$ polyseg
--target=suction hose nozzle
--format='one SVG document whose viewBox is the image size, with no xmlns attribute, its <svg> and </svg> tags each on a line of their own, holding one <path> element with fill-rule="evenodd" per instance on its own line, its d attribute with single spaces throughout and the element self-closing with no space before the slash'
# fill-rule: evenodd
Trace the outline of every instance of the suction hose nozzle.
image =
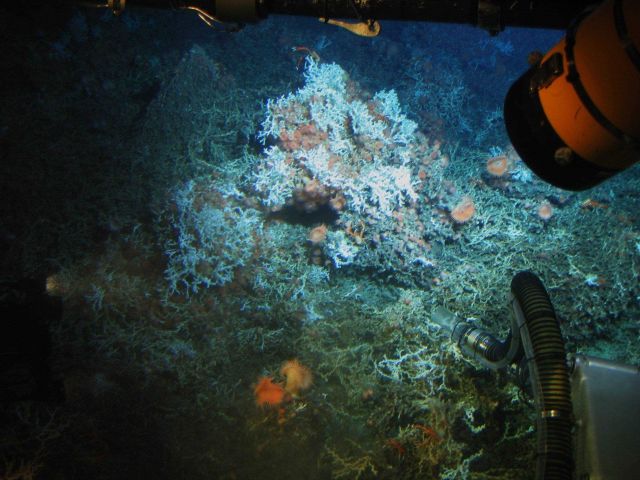
<svg viewBox="0 0 640 480">
<path fill-rule="evenodd" d="M 555 312 L 547 292 L 539 278 L 531 272 L 523 271 L 515 275 L 511 284 L 513 314 L 511 318 L 511 328 L 507 338 L 503 341 L 471 323 L 460 319 L 443 307 L 435 308 L 430 319 L 449 332 L 452 339 L 464 353 L 492 369 L 499 369 L 516 363 L 527 368 L 537 411 L 537 480 L 571 480 L 573 464 L 571 429 L 572 425 L 572 407 L 568 368 L 566 362 L 564 344 Z"/>
</svg>

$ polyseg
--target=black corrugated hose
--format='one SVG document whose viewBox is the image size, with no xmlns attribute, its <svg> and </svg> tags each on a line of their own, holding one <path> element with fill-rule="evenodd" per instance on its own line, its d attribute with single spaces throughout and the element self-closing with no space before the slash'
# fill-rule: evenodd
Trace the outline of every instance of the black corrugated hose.
<svg viewBox="0 0 640 480">
<path fill-rule="evenodd" d="M 525 342 L 525 352 L 531 375 L 538 414 L 537 425 L 538 442 L 537 463 L 537 478 L 547 480 L 571 480 L 573 465 L 571 434 L 572 422 L 572 409 L 569 376 L 564 346 L 557 317 L 548 295 L 541 281 L 532 272 L 524 271 L 516 274 L 511 283 L 511 290 L 522 312 L 530 342 Z"/>
</svg>

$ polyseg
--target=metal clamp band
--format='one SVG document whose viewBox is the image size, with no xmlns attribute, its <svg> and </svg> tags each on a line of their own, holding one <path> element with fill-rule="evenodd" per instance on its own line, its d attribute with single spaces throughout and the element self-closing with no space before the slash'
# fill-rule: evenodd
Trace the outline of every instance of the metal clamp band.
<svg viewBox="0 0 640 480">
<path fill-rule="evenodd" d="M 623 47 L 632 63 L 639 72 L 640 70 L 640 53 L 629 37 L 621 0 L 615 0 L 613 7 L 614 13 L 614 20 L 617 33 Z"/>
<path fill-rule="evenodd" d="M 539 413 L 540 418 L 566 418 L 566 416 L 562 411 L 558 410 L 544 410 Z"/>
</svg>

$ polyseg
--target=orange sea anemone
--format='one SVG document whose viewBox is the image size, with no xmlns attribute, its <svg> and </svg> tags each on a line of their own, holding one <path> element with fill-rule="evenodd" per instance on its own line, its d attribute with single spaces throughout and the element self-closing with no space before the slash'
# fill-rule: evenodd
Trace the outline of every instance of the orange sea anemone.
<svg viewBox="0 0 640 480">
<path fill-rule="evenodd" d="M 254 388 L 255 399 L 256 405 L 261 406 L 273 407 L 281 404 L 286 400 L 287 394 L 283 386 L 278 383 L 274 383 L 271 377 L 260 377 L 257 384 Z"/>
<path fill-rule="evenodd" d="M 337 211 L 341 211 L 346 205 L 347 202 L 344 196 L 340 194 L 336 194 L 329 200 L 329 204 L 333 209 Z"/>
<path fill-rule="evenodd" d="M 554 213 L 551 204 L 548 202 L 543 202 L 538 206 L 537 213 L 538 217 L 544 221 L 546 221 L 550 220 Z"/>
<path fill-rule="evenodd" d="M 508 159 L 506 155 L 499 155 L 488 159 L 486 165 L 486 169 L 489 174 L 495 177 L 500 177 L 506 174 L 508 170 Z"/>
<path fill-rule="evenodd" d="M 460 224 L 468 222 L 474 215 L 476 210 L 475 205 L 471 197 L 466 196 L 455 206 L 451 212 L 451 217 L 455 222 Z"/>
<path fill-rule="evenodd" d="M 309 368 L 303 365 L 297 359 L 293 359 L 283 363 L 279 372 L 286 378 L 285 390 L 294 397 L 298 396 L 301 391 L 309 388 L 312 384 L 313 380 L 313 376 Z"/>
<path fill-rule="evenodd" d="M 325 224 L 321 224 L 321 225 L 314 228 L 309 232 L 308 239 L 312 245 L 317 245 L 322 243 L 325 241 L 327 234 L 327 227 Z"/>
</svg>

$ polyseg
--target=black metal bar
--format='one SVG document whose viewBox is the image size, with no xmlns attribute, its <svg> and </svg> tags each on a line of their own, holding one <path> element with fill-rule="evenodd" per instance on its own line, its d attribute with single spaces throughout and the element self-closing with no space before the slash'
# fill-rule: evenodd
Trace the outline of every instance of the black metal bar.
<svg viewBox="0 0 640 480">
<path fill-rule="evenodd" d="M 601 3 L 601 0 L 414 0 L 255 0 L 257 16 L 263 18 L 273 14 L 348 19 L 360 19 L 418 21 L 479 25 L 486 28 L 484 14 L 489 11 L 497 16 L 497 31 L 507 26 L 560 29 L 566 29 L 574 18 L 586 8 Z M 168 9 L 195 7 L 216 16 L 216 0 L 126 0 L 126 7 L 142 7 Z M 104 6 L 108 0 L 66 0 L 72 3 L 99 6 Z"/>
<path fill-rule="evenodd" d="M 263 14 L 282 14 L 320 17 L 325 16 L 325 10 L 330 18 L 354 18 L 353 4 L 358 5 L 361 16 L 378 20 L 396 20 L 427 21 L 449 23 L 462 23 L 479 25 L 479 10 L 489 4 L 499 9 L 501 26 L 535 27 L 542 28 L 564 29 L 568 27 L 572 19 L 589 6 L 600 3 L 600 0 L 433 0 L 412 1 L 404 0 L 372 0 L 363 2 L 344 0 L 258 0 L 258 7 Z"/>
</svg>

